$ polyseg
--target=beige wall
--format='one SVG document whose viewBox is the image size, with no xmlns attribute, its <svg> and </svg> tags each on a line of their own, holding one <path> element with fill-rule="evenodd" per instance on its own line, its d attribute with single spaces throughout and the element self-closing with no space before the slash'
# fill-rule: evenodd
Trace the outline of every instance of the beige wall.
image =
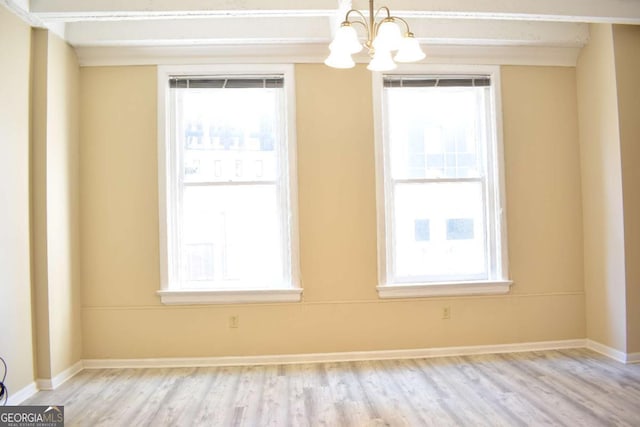
<svg viewBox="0 0 640 427">
<path fill-rule="evenodd" d="M 510 268 L 515 283 L 509 296 L 379 300 L 375 291 L 377 273 L 376 250 L 375 181 L 370 73 L 360 66 L 353 70 L 333 70 L 319 64 L 296 65 L 300 242 L 304 302 L 292 304 L 162 306 L 154 292 L 159 288 L 156 111 L 156 67 L 79 68 L 72 48 L 45 30 L 34 31 L 0 6 L 0 204 L 0 301 L 7 302 L 0 312 L 0 354 L 9 364 L 8 386 L 13 393 L 34 382 L 36 358 L 38 378 L 51 378 L 83 358 L 177 357 L 273 354 L 439 347 L 587 338 L 628 353 L 640 352 L 640 229 L 634 221 L 640 216 L 639 122 L 640 29 L 632 26 L 591 25 L 591 42 L 581 53 L 577 67 L 502 67 L 502 93 Z M 228 329 L 228 317 L 240 315 L 240 328 Z M 451 306 L 451 320 L 441 320 L 441 310 Z"/>
<path fill-rule="evenodd" d="M 620 351 L 626 351 L 625 259 L 620 141 L 616 76 L 611 25 L 590 25 L 590 43 L 583 49 L 578 60 L 577 72 L 583 205 L 586 311 L 587 334 L 588 338 Z"/>
<path fill-rule="evenodd" d="M 82 355 L 80 313 L 79 251 L 78 146 L 79 67 L 73 49 L 59 38 L 46 30 L 34 30 L 32 108 L 32 124 L 33 162 L 32 166 L 34 286 L 35 293 L 38 378 L 49 379 L 60 373 L 80 360 Z"/>
<path fill-rule="evenodd" d="M 362 66 L 346 71 L 332 70 L 320 64 L 296 65 L 300 242 L 304 302 L 289 304 L 186 306 L 162 306 L 154 292 L 159 289 L 156 111 L 156 69 L 152 67 L 81 68 L 81 225 L 84 358 L 176 357 L 271 354 L 416 348 L 584 338 L 584 298 L 582 284 L 582 239 L 575 73 L 573 68 L 504 67 L 502 75 L 511 269 L 516 283 L 508 296 L 393 300 L 379 300 L 375 290 L 377 274 L 376 257 L 375 178 L 370 73 Z M 228 329 L 228 316 L 240 315 L 240 328 Z M 443 306 L 451 306 L 452 320 L 440 320 Z"/>
<path fill-rule="evenodd" d="M 640 225 L 638 221 L 640 217 L 640 87 L 637 80 L 640 75 L 640 27 L 616 25 L 613 30 L 619 123 L 624 221 L 624 237 L 626 292 L 626 317 L 627 353 L 640 353 L 640 262 Z"/>
<path fill-rule="evenodd" d="M 32 339 L 29 210 L 29 128 L 30 28 L 4 8 L 0 7 L 0 108 L 0 319 L 0 356 L 6 360 L 9 370 L 6 383 L 11 393 L 15 393 L 32 383 L 34 378 L 34 365 Z"/>
<path fill-rule="evenodd" d="M 47 80 L 48 30 L 32 30 L 32 76 L 31 99 L 31 164 L 32 240 L 32 273 L 34 297 L 35 340 L 36 344 L 36 376 L 40 378 L 51 378 L 50 329 L 49 315 L 48 262 L 47 232 L 48 228 L 47 213 Z"/>
<path fill-rule="evenodd" d="M 80 360 L 82 355 L 81 330 L 81 310 L 79 272 L 80 267 L 79 250 L 79 128 L 79 67 L 74 50 L 57 36 L 49 32 L 47 100 L 47 195 L 49 294 L 51 347 L 52 351 L 51 368 L 54 376 Z"/>
<path fill-rule="evenodd" d="M 570 67 L 502 67 L 503 91 L 503 119 L 505 162 L 505 179 L 507 190 L 507 214 L 511 276 L 517 282 L 513 290 L 514 294 L 561 293 L 583 294 L 583 277 L 580 169 L 576 100 L 576 82 L 575 69 Z"/>
</svg>

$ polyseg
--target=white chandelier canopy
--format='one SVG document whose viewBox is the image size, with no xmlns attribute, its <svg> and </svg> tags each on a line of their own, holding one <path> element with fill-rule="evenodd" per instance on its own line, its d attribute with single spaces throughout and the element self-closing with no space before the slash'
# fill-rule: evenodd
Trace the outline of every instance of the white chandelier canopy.
<svg viewBox="0 0 640 427">
<path fill-rule="evenodd" d="M 352 55 L 361 51 L 363 47 L 367 48 L 372 59 L 367 68 L 372 71 L 387 71 L 395 69 L 398 63 L 416 62 L 424 59 L 426 55 L 422 50 L 418 41 L 410 30 L 408 23 L 402 18 L 392 16 L 389 9 L 385 6 L 381 7 L 374 13 L 374 0 L 369 0 L 369 15 L 368 20 L 362 12 L 352 9 L 347 12 L 345 18 L 337 32 L 333 41 L 329 46 L 330 54 L 324 63 L 330 67 L 346 69 L 356 66 Z M 364 45 L 359 41 L 357 32 L 353 25 L 360 25 L 365 28 L 367 37 Z M 357 15 L 354 19 L 350 19 L 351 14 Z"/>
</svg>

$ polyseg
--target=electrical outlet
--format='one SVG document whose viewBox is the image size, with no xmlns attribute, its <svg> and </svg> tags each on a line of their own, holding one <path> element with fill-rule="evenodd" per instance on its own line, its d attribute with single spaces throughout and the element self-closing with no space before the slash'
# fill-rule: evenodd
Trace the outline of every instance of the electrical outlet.
<svg viewBox="0 0 640 427">
<path fill-rule="evenodd" d="M 445 306 L 447 307 L 443 307 L 442 312 L 442 319 L 445 320 L 449 320 L 451 317 L 451 310 L 449 306 Z"/>
<path fill-rule="evenodd" d="M 229 317 L 229 328 L 238 328 L 239 326 L 239 316 L 237 315 L 233 315 Z"/>
</svg>

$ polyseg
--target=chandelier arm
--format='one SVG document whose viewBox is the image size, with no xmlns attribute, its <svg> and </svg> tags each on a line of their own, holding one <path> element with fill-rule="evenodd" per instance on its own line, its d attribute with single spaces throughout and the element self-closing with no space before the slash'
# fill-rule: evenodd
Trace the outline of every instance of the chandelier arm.
<svg viewBox="0 0 640 427">
<path fill-rule="evenodd" d="M 370 27 L 370 24 L 364 14 L 358 10 L 352 9 L 346 13 L 344 22 L 347 22 L 352 25 L 357 24 L 361 25 L 366 31 L 367 41 L 366 46 L 370 47 L 375 34 L 373 31 L 373 27 Z M 352 13 L 356 14 L 358 19 L 350 20 L 348 16 Z"/>
<path fill-rule="evenodd" d="M 412 34 L 408 22 L 404 19 L 399 17 L 393 16 L 389 16 L 389 18 L 395 21 L 397 20 L 398 21 L 402 22 L 404 25 L 406 30 L 406 34 Z"/>
<path fill-rule="evenodd" d="M 392 20 L 393 18 L 388 7 L 386 6 L 382 6 L 376 11 L 375 15 L 372 15 L 371 22 L 372 33 L 371 37 L 372 41 L 377 35 L 378 29 L 382 23 L 388 20 Z M 386 17 L 382 18 L 378 21 L 379 16 L 383 10 L 386 14 Z M 370 13 L 374 13 L 372 7 Z M 371 1 L 371 5 L 374 3 Z"/>
<path fill-rule="evenodd" d="M 389 8 L 385 6 L 381 6 L 376 12 L 374 16 L 376 17 L 373 19 L 377 19 L 379 15 L 381 12 L 382 11 L 386 12 L 386 18 L 383 19 L 392 18 Z"/>
<path fill-rule="evenodd" d="M 367 32 L 368 35 L 369 29 L 366 23 L 358 20 L 355 21 L 350 21 L 350 24 L 355 25 L 353 24 L 358 24 L 362 26 Z"/>
<path fill-rule="evenodd" d="M 365 23 L 367 22 L 367 20 L 364 14 L 358 10 L 354 9 L 351 9 L 346 13 L 344 21 L 350 23 L 357 22 L 359 21 L 350 21 L 349 18 L 350 14 L 353 13 L 357 14 L 360 19 Z"/>
</svg>

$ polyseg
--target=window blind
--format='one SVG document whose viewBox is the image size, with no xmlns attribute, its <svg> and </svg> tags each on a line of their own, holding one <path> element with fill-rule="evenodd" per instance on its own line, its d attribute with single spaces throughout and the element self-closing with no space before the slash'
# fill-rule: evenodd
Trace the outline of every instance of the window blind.
<svg viewBox="0 0 640 427">
<path fill-rule="evenodd" d="M 284 76 L 264 76 L 257 77 L 253 76 L 215 77 L 209 77 L 205 76 L 199 77 L 189 76 L 191 77 L 171 77 L 169 80 L 169 87 L 175 89 L 204 88 L 213 88 L 217 89 L 232 88 L 280 88 L 284 87 Z"/>
<path fill-rule="evenodd" d="M 483 87 L 490 86 L 491 81 L 489 76 L 412 76 L 391 75 L 383 77 L 383 83 L 384 87 L 402 88 L 405 87 L 409 88 L 424 87 Z"/>
</svg>

